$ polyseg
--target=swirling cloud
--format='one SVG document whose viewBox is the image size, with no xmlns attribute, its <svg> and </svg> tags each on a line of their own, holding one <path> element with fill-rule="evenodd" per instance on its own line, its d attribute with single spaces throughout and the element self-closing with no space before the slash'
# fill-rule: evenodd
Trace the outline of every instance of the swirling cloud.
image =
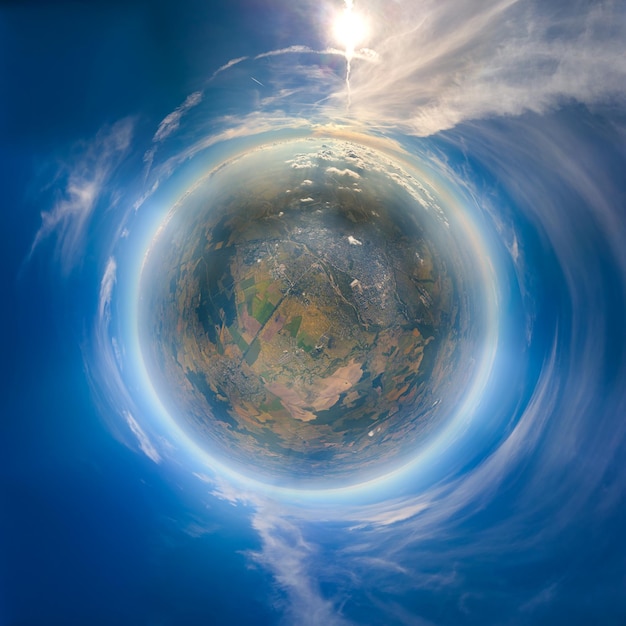
<svg viewBox="0 0 626 626">
<path fill-rule="evenodd" d="M 280 595 L 277 601 L 291 623 L 449 624 L 553 622 L 595 617 L 610 624 L 623 617 L 623 560 L 619 553 L 625 476 L 622 460 L 626 448 L 625 395 L 626 230 L 623 213 L 624 200 L 626 68 L 624 3 L 620 2 L 430 1 L 358 3 L 374 25 L 367 49 L 352 56 L 348 107 L 343 54 L 322 41 L 318 48 L 296 44 L 233 59 L 214 70 L 202 92 L 195 92 L 158 124 L 147 149 L 131 145 L 133 123 L 127 120 L 103 129 L 64 172 L 60 199 L 45 213 L 30 254 L 49 236 L 56 236 L 58 260 L 65 273 L 79 263 L 94 212 L 115 186 L 125 192 L 119 166 L 132 148 L 150 164 L 143 189 L 125 194 L 124 227 L 132 236 L 103 244 L 97 321 L 84 360 L 104 413 L 115 413 L 111 429 L 161 467 L 181 469 L 206 489 L 202 498 L 229 500 L 257 532 L 262 545 L 246 554 L 273 574 Z M 354 133 L 373 142 L 389 141 L 407 158 L 418 158 L 461 197 L 491 246 L 483 252 L 498 279 L 496 296 L 500 321 L 495 372 L 476 404 L 476 419 L 454 432 L 436 459 L 369 491 L 317 494 L 279 493 L 241 482 L 169 444 L 169 431 L 154 417 L 155 405 L 138 398 L 127 378 L 134 363 L 132 334 L 119 320 L 130 311 L 119 278 L 137 271 L 146 243 L 138 236 L 144 215 L 190 191 L 192 184 L 163 196 L 165 184 L 209 153 L 203 173 L 260 144 L 305 130 L 313 134 Z M 254 83 L 246 73 L 246 89 L 262 91 L 240 110 L 206 114 L 216 82 L 243 68 L 254 68 Z M 351 185 L 360 174 L 348 169 L 328 168 L 325 173 Z M 181 129 L 190 140 L 172 149 L 170 143 Z M 586 606 L 583 596 L 608 600 Z"/>
<path fill-rule="evenodd" d="M 616 98 L 622 101 L 626 95 L 626 61 L 622 52 L 626 29 L 621 2 L 595 2 L 544 3 L 531 1 L 505 0 L 478 3 L 451 1 L 397 3 L 389 11 L 381 3 L 368 7 L 381 27 L 372 44 L 379 56 L 379 63 L 353 63 L 351 79 L 351 115 L 376 126 L 392 124 L 417 135 L 428 135 L 451 128 L 464 121 L 496 116 L 516 116 L 528 111 L 542 114 L 574 99 L 591 106 L 610 102 Z"/>
<path fill-rule="evenodd" d="M 95 209 L 111 190 L 108 186 L 114 173 L 128 153 L 131 143 L 134 125 L 132 119 L 124 119 L 111 126 L 104 127 L 92 141 L 82 143 L 77 147 L 78 155 L 62 166 L 58 176 L 64 183 L 59 191 L 59 198 L 50 210 L 42 212 L 42 223 L 31 246 L 29 258 L 39 245 L 50 236 L 56 237 L 56 252 L 63 272 L 68 273 L 79 260 L 84 251 L 85 239 L 92 215 Z"/>
</svg>

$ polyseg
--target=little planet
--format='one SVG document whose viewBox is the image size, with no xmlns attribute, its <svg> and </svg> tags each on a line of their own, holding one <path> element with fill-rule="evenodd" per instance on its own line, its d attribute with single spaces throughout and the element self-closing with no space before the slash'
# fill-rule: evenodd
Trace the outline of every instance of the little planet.
<svg viewBox="0 0 626 626">
<path fill-rule="evenodd" d="M 274 484 L 349 484 L 369 480 L 408 462 L 436 431 L 459 398 L 471 367 L 462 360 L 472 336 L 471 295 L 463 292 L 467 267 L 442 215 L 425 188 L 368 148 L 339 140 L 309 140 L 252 151 L 211 172 L 171 210 L 150 247 L 141 273 L 139 333 L 144 362 L 158 396 L 177 426 L 211 457 L 243 474 Z"/>
</svg>

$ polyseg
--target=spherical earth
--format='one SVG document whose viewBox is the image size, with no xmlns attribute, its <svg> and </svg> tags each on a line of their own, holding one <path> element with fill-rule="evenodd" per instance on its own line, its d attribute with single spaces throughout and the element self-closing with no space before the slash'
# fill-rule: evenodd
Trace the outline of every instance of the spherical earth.
<svg viewBox="0 0 626 626">
<path fill-rule="evenodd" d="M 181 428 L 212 456 L 240 471 L 276 481 L 354 480 L 354 476 L 372 477 L 409 459 L 442 420 L 441 400 L 449 407 L 458 396 L 459 343 L 467 334 L 468 302 L 458 290 L 463 266 L 439 212 L 428 209 L 427 190 L 411 187 L 390 164 L 383 165 L 366 149 L 342 141 L 308 142 L 254 152 L 211 174 L 173 209 L 149 251 L 142 273 L 140 335 L 144 357 L 157 392 Z"/>
</svg>

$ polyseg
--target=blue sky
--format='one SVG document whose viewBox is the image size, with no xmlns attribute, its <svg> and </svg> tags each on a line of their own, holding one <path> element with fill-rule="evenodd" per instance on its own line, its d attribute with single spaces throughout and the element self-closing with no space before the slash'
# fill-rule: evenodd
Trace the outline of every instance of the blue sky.
<svg viewBox="0 0 626 626">
<path fill-rule="evenodd" d="M 522 0 L 353 3 L 370 22 L 369 37 L 350 59 L 331 35 L 332 17 L 348 9 L 340 2 L 161 2 L 5 3 L 0 9 L 0 132 L 5 227 L 0 248 L 5 299 L 2 317 L 3 391 L 0 424 L 0 622 L 9 626 L 128 624 L 192 626 L 203 624 L 623 624 L 626 619 L 625 425 L 626 203 L 626 6 L 623 1 L 545 3 Z M 445 210 L 459 210 L 473 229 L 494 297 L 493 365 L 452 436 L 397 476 L 361 490 L 313 493 L 267 488 L 205 459 L 194 447 L 185 447 L 154 401 L 136 365 L 133 302 L 141 259 L 168 210 L 208 171 L 255 147 L 313 134 L 333 136 L 362 145 L 431 181 Z"/>
</svg>

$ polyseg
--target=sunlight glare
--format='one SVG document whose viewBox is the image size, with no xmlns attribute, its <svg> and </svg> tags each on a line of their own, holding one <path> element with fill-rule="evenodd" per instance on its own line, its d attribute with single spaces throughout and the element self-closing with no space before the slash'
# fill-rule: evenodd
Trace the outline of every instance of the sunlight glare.
<svg viewBox="0 0 626 626">
<path fill-rule="evenodd" d="M 344 10 L 335 20 L 333 27 L 334 38 L 343 46 L 347 57 L 352 57 L 356 46 L 364 41 L 368 33 L 368 25 L 364 17 L 358 13 L 352 11 L 352 7 L 349 3 Z"/>
</svg>

